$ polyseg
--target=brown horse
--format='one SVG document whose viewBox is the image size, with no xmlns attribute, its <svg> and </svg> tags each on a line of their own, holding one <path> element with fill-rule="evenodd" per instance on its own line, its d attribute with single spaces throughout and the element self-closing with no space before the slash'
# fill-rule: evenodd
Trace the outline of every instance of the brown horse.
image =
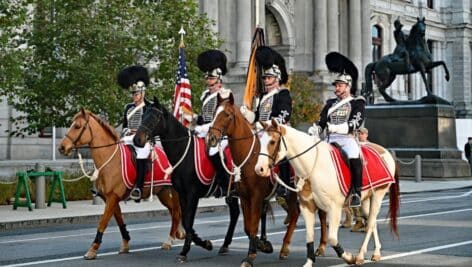
<svg viewBox="0 0 472 267">
<path fill-rule="evenodd" d="M 244 215 L 244 229 L 250 240 L 248 256 L 245 260 L 246 264 L 251 265 L 256 256 L 256 247 L 258 227 L 264 201 L 269 199 L 273 194 L 277 185 L 272 183 L 270 179 L 257 175 L 254 170 L 260 149 L 260 144 L 259 139 L 253 128 L 242 115 L 239 108 L 234 103 L 234 98 L 232 94 L 228 98 L 222 99 L 219 95 L 218 98 L 219 105 L 217 109 L 216 114 L 209 131 L 206 140 L 208 146 L 216 146 L 223 136 L 227 136 L 233 161 L 235 167 L 235 187 L 240 197 L 242 210 Z M 287 229 L 279 255 L 279 259 L 286 259 L 289 254 L 289 246 L 300 212 L 298 206 L 296 193 L 290 193 L 287 201 L 288 207 L 288 224 Z M 327 241 L 327 235 L 323 233 L 318 250 L 318 254 L 324 254 Z M 263 241 L 265 236 L 260 236 Z M 325 231 L 326 226 L 322 227 Z M 326 223 L 324 219 L 322 223 Z M 238 179 L 238 172 L 240 176 Z"/>
<path fill-rule="evenodd" d="M 98 194 L 106 203 L 104 213 L 99 222 L 95 239 L 85 255 L 84 259 L 95 259 L 102 240 L 102 237 L 112 215 L 114 216 L 120 230 L 122 237 L 122 241 L 120 249 L 120 253 L 128 253 L 130 237 L 125 225 L 120 207 L 119 202 L 127 198 L 129 194 L 129 190 L 124 183 L 122 178 L 121 165 L 122 161 L 120 153 L 115 153 L 119 148 L 120 139 L 115 130 L 108 124 L 91 112 L 83 109 L 73 117 L 73 121 L 65 136 L 60 143 L 59 150 L 63 155 L 69 155 L 72 149 L 87 145 L 91 150 L 91 154 L 95 164 L 100 171 L 96 181 Z M 178 194 L 172 187 L 166 186 L 154 186 L 153 191 L 158 197 L 162 204 L 168 208 L 172 218 L 172 226 L 170 231 L 169 240 L 163 244 L 163 249 L 170 249 L 172 242 L 175 238 L 183 239 L 185 234 L 181 228 L 181 210 L 178 198 Z M 149 197 L 150 189 L 148 187 L 143 194 Z"/>
</svg>

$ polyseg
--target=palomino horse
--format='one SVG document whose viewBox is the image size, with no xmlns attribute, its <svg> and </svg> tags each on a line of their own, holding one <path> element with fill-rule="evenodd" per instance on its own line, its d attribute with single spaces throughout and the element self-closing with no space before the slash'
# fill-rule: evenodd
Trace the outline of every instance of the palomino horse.
<svg viewBox="0 0 472 267">
<path fill-rule="evenodd" d="M 337 179 L 337 168 L 330 151 L 331 145 L 321 140 L 317 137 L 312 136 L 288 126 L 280 125 L 273 119 L 271 124 L 265 124 L 265 131 L 261 139 L 261 150 L 256 167 L 256 173 L 266 176 L 270 173 L 270 166 L 287 157 L 299 178 L 297 185 L 300 203 L 300 208 L 306 224 L 307 260 L 304 266 L 311 266 L 315 260 L 313 245 L 314 231 L 314 214 L 317 207 L 327 212 L 329 223 L 329 243 L 335 250 L 338 256 L 342 258 L 349 264 L 363 264 L 368 243 L 373 233 L 375 244 L 375 248 L 372 260 L 377 262 L 381 258 L 380 250 L 381 246 L 377 229 L 376 219 L 379 212 L 384 195 L 389 191 L 390 203 L 389 209 L 390 221 L 390 228 L 397 236 L 397 216 L 399 205 L 398 169 L 392 156 L 385 148 L 374 144 L 370 145 L 378 154 L 385 164 L 387 174 L 390 178 L 394 177 L 391 182 L 380 184 L 374 188 L 370 187 L 362 192 L 362 211 L 368 218 L 365 237 L 358 254 L 355 258 L 351 253 L 345 252 L 338 240 L 338 229 L 345 200 L 345 196 Z"/>
<path fill-rule="evenodd" d="M 185 127 L 154 98 L 154 102 L 145 113 L 141 124 L 133 140 L 134 144 L 142 147 L 152 137 L 159 136 L 164 150 L 173 169 L 172 178 L 172 183 L 174 187 L 179 194 L 180 202 L 183 214 L 182 223 L 186 233 L 185 241 L 181 252 L 177 259 L 181 263 L 187 261 L 187 255 L 190 249 L 191 242 L 208 250 L 212 250 L 213 246 L 210 240 L 203 240 L 198 236 L 193 227 L 199 199 L 208 195 L 213 184 L 205 184 L 200 181 L 195 168 L 195 164 L 194 143 L 197 142 L 190 130 Z M 219 252 L 220 254 L 227 253 L 228 247 L 232 241 L 232 239 L 239 214 L 239 209 L 237 201 L 227 201 L 230 212 L 230 223 L 225 238 L 224 242 Z"/>
<path fill-rule="evenodd" d="M 65 155 L 69 155 L 72 150 L 87 145 L 91 150 L 91 154 L 95 164 L 100 170 L 98 178 L 96 181 L 98 194 L 106 202 L 104 213 L 100 219 L 95 239 L 87 252 L 84 256 L 85 259 L 95 259 L 102 240 L 103 235 L 111 217 L 113 215 L 119 227 L 122 237 L 122 243 L 120 249 L 120 253 L 128 253 L 130 236 L 126 229 L 120 207 L 119 201 L 126 199 L 129 195 L 129 191 L 123 181 L 121 164 L 122 160 L 120 152 L 116 153 L 119 149 L 120 140 L 115 130 L 108 124 L 91 112 L 83 109 L 73 117 L 73 121 L 65 136 L 61 142 L 58 150 Z M 181 211 L 176 191 L 172 187 L 166 186 L 155 186 L 153 190 L 160 200 L 162 204 L 168 208 L 172 218 L 172 226 L 170 231 L 169 240 L 163 244 L 163 249 L 170 249 L 172 242 L 175 238 L 183 239 L 185 234 L 181 229 Z M 145 194 L 149 196 L 150 190 L 145 189 Z"/>
<path fill-rule="evenodd" d="M 240 108 L 234 105 L 234 98 L 231 93 L 228 99 L 223 99 L 218 95 L 218 101 L 219 105 L 207 136 L 207 145 L 212 146 L 216 146 L 224 136 L 227 136 L 233 161 L 233 166 L 235 166 L 236 188 L 240 197 L 244 218 L 244 227 L 250 241 L 248 255 L 246 259 L 250 265 L 256 256 L 256 249 L 255 244 L 257 237 L 258 225 L 264 200 L 270 198 L 277 184 L 273 185 L 269 179 L 257 175 L 254 170 L 260 148 L 260 143 L 257 135 L 250 125 L 240 112 Z M 288 248 L 300 213 L 297 203 L 297 195 L 294 193 L 290 193 L 288 201 L 288 213 L 289 221 L 286 234 L 285 234 L 279 256 L 280 259 L 287 259 L 289 252 Z M 319 250 L 324 252 L 327 241 L 324 234 Z M 261 239 L 265 239 L 265 235 L 261 234 Z M 260 227 L 264 227 L 263 222 Z"/>
<path fill-rule="evenodd" d="M 421 21 L 418 17 L 416 24 L 412 28 L 406 42 L 406 47 L 409 54 L 411 64 L 413 68 L 409 68 L 409 66 L 403 61 L 392 62 L 392 55 L 388 55 L 375 62 L 368 64 L 365 69 L 366 85 L 364 95 L 370 95 L 372 92 L 372 76 L 374 75 L 376 83 L 380 92 L 386 101 L 397 101 L 386 93 L 386 88 L 390 86 L 395 79 L 396 75 L 420 72 L 427 91 L 428 96 L 432 95 L 432 91 L 428 84 L 426 76 L 426 72 L 433 68 L 441 65 L 444 67 L 445 75 L 445 79 L 449 82 L 449 72 L 444 62 L 442 61 L 433 61 L 425 39 L 426 24 L 424 17 Z"/>
</svg>

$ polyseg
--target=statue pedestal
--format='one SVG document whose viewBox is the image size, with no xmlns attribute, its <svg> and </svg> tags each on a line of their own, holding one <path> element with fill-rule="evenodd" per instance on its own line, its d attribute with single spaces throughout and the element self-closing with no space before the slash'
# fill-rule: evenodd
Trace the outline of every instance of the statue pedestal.
<svg viewBox="0 0 472 267">
<path fill-rule="evenodd" d="M 439 104 L 419 104 L 389 105 L 372 105 L 366 107 L 366 126 L 369 130 L 369 140 L 379 144 L 395 152 L 397 158 L 406 163 L 404 164 L 400 162 L 400 176 L 405 177 L 415 177 L 415 164 L 406 164 L 413 160 L 416 155 L 420 155 L 422 159 L 422 176 L 428 178 L 437 178 L 470 177 L 471 173 L 469 164 L 461 158 L 462 152 L 457 148 L 456 139 L 455 114 L 452 106 Z"/>
</svg>

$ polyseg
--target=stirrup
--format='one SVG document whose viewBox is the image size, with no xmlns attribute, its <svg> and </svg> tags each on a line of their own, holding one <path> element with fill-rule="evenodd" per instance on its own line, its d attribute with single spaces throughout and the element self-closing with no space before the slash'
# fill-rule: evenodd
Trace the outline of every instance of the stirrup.
<svg viewBox="0 0 472 267">
<path fill-rule="evenodd" d="M 355 193 L 351 195 L 351 199 L 350 202 L 349 207 L 352 208 L 360 207 L 361 205 L 361 200 L 359 195 Z"/>
<path fill-rule="evenodd" d="M 140 188 L 135 187 L 131 190 L 130 194 L 130 198 L 134 200 L 140 200 L 141 198 L 141 192 Z"/>
</svg>

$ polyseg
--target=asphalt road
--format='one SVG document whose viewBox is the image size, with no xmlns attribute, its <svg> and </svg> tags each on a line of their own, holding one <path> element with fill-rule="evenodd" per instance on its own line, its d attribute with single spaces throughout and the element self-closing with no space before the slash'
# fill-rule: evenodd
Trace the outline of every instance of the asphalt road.
<svg viewBox="0 0 472 267">
<path fill-rule="evenodd" d="M 170 251 L 161 250 L 160 245 L 166 240 L 169 229 L 169 217 L 128 222 L 131 239 L 131 254 L 117 255 L 121 237 L 114 223 L 106 230 L 98 259 L 90 261 L 83 260 L 83 256 L 94 238 L 96 230 L 95 225 L 66 225 L 59 227 L 47 227 L 7 232 L 2 232 L 0 238 L 0 266 L 176 266 L 175 259 L 181 248 L 183 241 L 178 241 Z M 379 232 L 382 243 L 382 260 L 374 266 L 472 266 L 472 189 L 462 189 L 428 193 L 402 195 L 399 223 L 400 239 L 396 239 L 389 231 L 385 218 L 387 205 L 383 206 L 379 219 Z M 238 266 L 247 253 L 248 240 L 243 231 L 240 217 L 229 255 L 218 256 L 217 252 L 222 243 L 227 226 L 228 216 L 225 212 L 198 213 L 195 228 L 200 236 L 213 242 L 214 249 L 209 251 L 193 246 L 188 256 L 188 262 L 182 266 Z M 274 254 L 259 254 L 255 262 L 255 266 L 302 266 L 305 262 L 305 234 L 303 218 L 299 219 L 298 227 L 290 246 L 291 252 L 289 259 L 284 261 L 277 260 L 285 228 L 282 223 L 285 215 L 280 208 L 274 207 L 275 221 L 268 224 L 268 235 L 274 246 Z M 362 241 L 363 235 L 359 233 L 352 233 L 345 229 L 339 229 L 339 239 L 345 250 L 356 253 Z M 326 256 L 317 258 L 315 266 L 346 266 L 343 261 L 335 256 L 335 251 L 328 247 Z M 366 260 L 372 255 L 373 240 L 371 240 Z M 367 266 L 375 264 L 365 261 Z M 315 238 L 319 237 L 318 230 Z"/>
</svg>

